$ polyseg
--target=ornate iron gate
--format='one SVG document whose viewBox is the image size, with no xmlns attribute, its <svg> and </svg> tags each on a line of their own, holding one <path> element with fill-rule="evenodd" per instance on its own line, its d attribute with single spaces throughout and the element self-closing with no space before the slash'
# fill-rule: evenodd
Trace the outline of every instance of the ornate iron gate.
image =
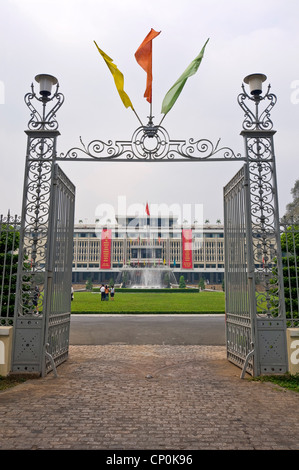
<svg viewBox="0 0 299 470">
<path fill-rule="evenodd" d="M 247 208 L 248 204 L 247 195 L 248 181 L 246 181 L 246 165 L 244 165 L 229 183 L 224 187 L 224 224 L 225 258 L 226 326 L 226 337 L 227 355 L 228 359 L 239 367 L 243 367 L 247 358 L 246 370 L 253 375 L 253 346 L 255 342 L 254 335 L 255 306 L 252 302 L 252 276 L 248 275 L 250 269 L 249 264 L 251 245 L 248 231 Z"/>
<path fill-rule="evenodd" d="M 71 282 L 74 187 L 57 165 L 58 161 L 192 162 L 238 161 L 246 163 L 224 190 L 225 209 L 227 342 L 228 358 L 240 367 L 253 375 L 283 372 L 287 371 L 286 330 L 277 192 L 272 123 L 270 119 L 270 111 L 276 100 L 269 87 L 264 97 L 260 88 L 252 89 L 250 97 L 244 90 L 239 96 L 239 103 L 245 114 L 242 133 L 245 144 L 245 157 L 235 153 L 228 147 L 219 147 L 220 138 L 215 145 L 207 139 L 171 140 L 163 127 L 154 125 L 150 115 L 148 125 L 142 125 L 134 132 L 131 141 L 108 141 L 94 140 L 86 146 L 80 138 L 82 146 L 56 156 L 56 140 L 59 133 L 55 114 L 63 102 L 63 95 L 59 94 L 57 80 L 51 76 L 39 76 L 35 79 L 48 85 L 40 90 L 41 97 L 37 97 L 33 89 L 25 98 L 31 113 L 29 124 L 23 202 L 21 236 L 14 328 L 13 370 L 47 373 L 67 357 Z M 244 78 L 245 82 L 251 84 L 266 79 L 260 74 Z M 41 113 L 32 104 L 33 99 L 42 104 Z M 263 101 L 269 104 L 260 112 L 259 105 Z M 246 99 L 255 106 L 254 112 L 247 106 Z M 57 84 L 56 92 L 51 96 L 51 86 Z M 45 109 L 49 103 L 54 104 L 48 113 Z"/>
<path fill-rule="evenodd" d="M 54 202 L 52 228 L 50 242 L 50 257 L 48 269 L 48 298 L 47 303 L 48 307 L 45 336 L 46 340 L 46 368 L 47 372 L 53 368 L 53 363 L 57 366 L 68 358 L 69 336 L 71 304 L 71 290 L 73 246 L 74 211 L 75 187 L 63 172 L 59 166 L 55 164 L 54 171 L 53 200 Z"/>
<path fill-rule="evenodd" d="M 44 212 L 45 206 L 42 210 L 45 218 L 41 217 L 34 222 L 34 226 L 29 223 L 25 225 L 21 231 L 21 242 L 19 257 L 19 269 L 14 328 L 14 352 L 12 362 L 12 372 L 36 372 L 43 375 L 53 369 L 56 373 L 56 366 L 66 360 L 68 355 L 71 301 L 71 274 L 73 250 L 73 235 L 75 188 L 57 164 L 54 164 L 52 177 L 48 188 L 52 206 L 50 216 Z"/>
<path fill-rule="evenodd" d="M 271 209 L 267 211 L 267 226 L 257 223 L 257 219 L 262 217 L 269 200 L 264 191 L 268 194 L 275 192 L 272 181 L 267 189 L 264 178 L 260 178 L 260 188 L 249 161 L 224 188 L 224 221 L 225 255 L 226 324 L 226 334 L 227 356 L 229 360 L 242 368 L 242 378 L 246 371 L 252 375 L 283 373 L 287 371 L 285 308 L 283 287 L 281 281 L 282 277 L 280 240 L 273 225 L 276 219 Z M 272 204 L 272 195 L 270 199 Z"/>
</svg>

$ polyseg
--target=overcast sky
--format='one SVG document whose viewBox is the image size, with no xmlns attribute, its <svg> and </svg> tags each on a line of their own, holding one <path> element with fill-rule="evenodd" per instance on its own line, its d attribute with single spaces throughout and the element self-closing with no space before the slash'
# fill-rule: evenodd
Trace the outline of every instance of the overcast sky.
<svg viewBox="0 0 299 470">
<path fill-rule="evenodd" d="M 29 118 L 29 111 L 24 102 L 24 98 L 37 74 L 48 73 L 57 77 L 66 101 L 56 116 L 59 122 L 58 154 L 80 145 L 80 135 L 86 144 L 93 140 L 130 140 L 139 123 L 131 108 L 126 109 L 119 97 L 110 72 L 96 49 L 93 41 L 112 58 L 124 75 L 125 89 L 142 121 L 146 122 L 150 106 L 143 97 L 146 83 L 146 74 L 136 62 L 134 54 L 151 28 L 162 33 L 153 41 L 153 111 L 155 125 L 160 122 L 162 101 L 168 90 L 200 51 L 206 39 L 210 37 L 202 63 L 197 73 L 188 80 L 178 100 L 163 122 L 171 139 L 208 139 L 215 143 L 221 137 L 221 144 L 244 154 L 243 139 L 240 135 L 242 128 L 243 114 L 237 102 L 243 78 L 250 73 L 259 72 L 266 74 L 278 101 L 272 113 L 275 131 L 275 149 L 277 164 L 278 191 L 281 217 L 292 198 L 290 192 L 299 174 L 299 1 L 295 0 L 144 0 L 0 0 L 0 64 L 0 154 L 1 162 L 0 185 L 0 213 L 6 214 L 8 209 L 14 214 L 21 214 L 26 142 L 25 132 Z M 76 186 L 76 209 L 75 220 L 94 222 L 98 206 L 111 204 L 117 213 L 119 198 L 127 204 L 127 211 L 135 204 L 202 205 L 204 219 L 223 221 L 223 187 L 241 166 L 241 162 L 201 163 L 124 163 L 64 162 L 61 166 Z"/>
</svg>

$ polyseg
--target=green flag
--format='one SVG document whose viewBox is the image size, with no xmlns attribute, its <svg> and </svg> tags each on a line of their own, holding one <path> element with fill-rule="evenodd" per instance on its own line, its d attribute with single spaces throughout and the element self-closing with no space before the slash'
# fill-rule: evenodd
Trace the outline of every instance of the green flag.
<svg viewBox="0 0 299 470">
<path fill-rule="evenodd" d="M 173 106 L 178 98 L 188 78 L 196 73 L 201 62 L 203 57 L 205 48 L 207 43 L 210 40 L 208 39 L 204 45 L 202 49 L 198 55 L 191 63 L 180 77 L 165 95 L 162 105 L 161 113 L 167 114 Z"/>
</svg>

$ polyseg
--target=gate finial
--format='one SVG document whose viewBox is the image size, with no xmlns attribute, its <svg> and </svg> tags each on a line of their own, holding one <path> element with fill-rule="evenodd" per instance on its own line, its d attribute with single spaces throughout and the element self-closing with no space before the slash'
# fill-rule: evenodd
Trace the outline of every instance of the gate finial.
<svg viewBox="0 0 299 470">
<path fill-rule="evenodd" d="M 243 92 L 238 97 L 238 102 L 241 108 L 243 109 L 245 118 L 243 122 L 243 130 L 271 130 L 273 127 L 273 123 L 270 118 L 270 112 L 276 103 L 277 97 L 272 93 L 270 93 L 270 83 L 268 86 L 266 93 L 262 96 L 262 83 L 267 79 L 266 75 L 258 73 L 252 74 L 245 77 L 243 81 L 242 88 Z M 270 101 L 270 102 L 261 112 L 259 108 L 261 102 L 266 99 Z M 255 109 L 253 112 L 248 105 L 251 101 L 255 104 Z M 244 83 L 249 85 L 250 95 L 245 91 Z M 247 99 L 248 104 L 246 102 Z"/>
<path fill-rule="evenodd" d="M 39 97 L 35 92 L 33 82 L 31 86 L 31 92 L 25 95 L 25 102 L 31 112 L 31 118 L 28 124 L 29 130 L 58 130 L 58 123 L 56 119 L 56 113 L 62 105 L 64 101 L 64 95 L 58 92 L 59 88 L 59 83 L 55 76 L 47 74 L 40 74 L 35 77 L 36 82 L 40 85 Z M 40 112 L 33 104 L 34 99 L 38 103 L 42 103 L 42 109 Z M 52 108 L 48 111 L 47 106 L 51 101 L 53 104 Z M 52 87 L 56 85 L 56 90 L 52 93 Z"/>
</svg>

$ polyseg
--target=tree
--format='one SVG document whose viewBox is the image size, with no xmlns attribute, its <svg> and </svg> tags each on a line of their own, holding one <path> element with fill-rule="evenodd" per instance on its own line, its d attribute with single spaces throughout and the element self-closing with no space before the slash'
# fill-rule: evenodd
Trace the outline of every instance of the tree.
<svg viewBox="0 0 299 470">
<path fill-rule="evenodd" d="M 16 252 L 19 246 L 19 232 L 12 226 L 8 224 L 1 224 L 0 247 L 0 287 L 3 283 L 2 298 L 2 302 L 0 316 L 7 316 L 12 317 L 14 314 L 15 297 L 18 263 L 18 255 Z"/>
<path fill-rule="evenodd" d="M 89 278 L 86 282 L 86 290 L 92 290 L 93 286 L 91 278 Z"/>
<path fill-rule="evenodd" d="M 293 197 L 293 201 L 286 206 L 286 212 L 284 217 L 286 221 L 290 222 L 299 223 L 299 178 L 295 183 L 293 188 L 291 189 L 291 193 Z"/>
<path fill-rule="evenodd" d="M 294 200 L 286 206 L 286 212 L 283 219 L 283 223 L 285 232 L 281 235 L 281 246 L 283 254 L 282 258 L 285 301 L 286 315 L 287 319 L 298 319 L 298 300 L 299 294 L 298 290 L 299 268 L 299 179 L 297 179 L 291 191 Z"/>
<path fill-rule="evenodd" d="M 170 288 L 170 278 L 168 273 L 165 273 L 164 278 L 164 285 L 168 288 Z"/>
<path fill-rule="evenodd" d="M 126 288 L 127 286 L 128 278 L 128 274 L 125 270 L 125 272 L 123 272 L 122 281 L 122 288 Z"/>
<path fill-rule="evenodd" d="M 199 281 L 198 285 L 199 289 L 200 290 L 204 290 L 205 288 L 205 282 L 203 278 L 200 278 Z"/>
<path fill-rule="evenodd" d="M 12 224 L 8 223 L 0 223 L 0 284 L 1 306 L 0 317 L 13 317 L 14 313 L 18 265 L 20 236 L 19 229 L 19 224 L 16 220 L 12 220 Z M 28 271 L 28 276 L 22 276 L 22 303 L 26 308 L 30 308 L 31 273 L 30 275 L 31 265 L 28 261 L 28 256 L 24 256 L 23 271 Z M 9 214 L 6 220 L 10 220 Z"/>
<path fill-rule="evenodd" d="M 179 281 L 179 288 L 186 288 L 186 285 L 184 276 L 182 276 L 184 275 L 180 276 Z"/>
<path fill-rule="evenodd" d="M 287 227 L 285 233 L 282 234 L 281 239 L 281 245 L 282 251 L 285 256 L 282 257 L 283 273 L 285 300 L 286 315 L 287 319 L 293 318 L 298 320 L 298 297 L 299 293 L 298 290 L 299 268 L 299 225 L 294 225 Z"/>
</svg>

